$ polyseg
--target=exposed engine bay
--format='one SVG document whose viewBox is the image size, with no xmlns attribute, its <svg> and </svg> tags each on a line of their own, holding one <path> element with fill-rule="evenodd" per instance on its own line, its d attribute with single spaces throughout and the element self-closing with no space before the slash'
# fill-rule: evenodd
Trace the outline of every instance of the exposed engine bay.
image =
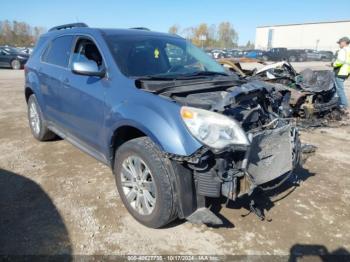
<svg viewBox="0 0 350 262">
<path fill-rule="evenodd" d="M 197 194 L 206 197 L 218 197 L 222 195 L 232 200 L 247 194 L 251 194 L 256 187 L 262 186 L 266 183 L 290 174 L 299 162 L 300 143 L 297 129 L 288 117 L 290 110 L 289 102 L 290 91 L 278 89 L 273 85 L 259 80 L 243 80 L 237 77 L 218 77 L 214 80 L 206 81 L 193 80 L 189 81 L 166 81 L 162 84 L 158 81 L 147 81 L 138 83 L 137 86 L 150 92 L 164 96 L 181 105 L 199 108 L 222 114 L 237 121 L 245 132 L 250 142 L 249 146 L 232 145 L 221 150 L 217 150 L 204 146 L 191 157 L 169 156 L 171 158 L 181 162 L 194 172 Z"/>
</svg>

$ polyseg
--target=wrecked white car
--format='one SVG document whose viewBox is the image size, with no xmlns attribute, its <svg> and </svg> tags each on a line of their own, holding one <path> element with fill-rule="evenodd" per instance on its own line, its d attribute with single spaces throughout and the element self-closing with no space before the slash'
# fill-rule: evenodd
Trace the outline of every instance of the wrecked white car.
<svg viewBox="0 0 350 262">
<path fill-rule="evenodd" d="M 267 65 L 258 70 L 243 70 L 239 63 L 234 64 L 224 60 L 220 60 L 220 63 L 231 70 L 237 73 L 242 77 L 246 78 L 263 80 L 275 84 L 276 88 L 283 90 L 287 89 L 291 93 L 290 100 L 289 99 L 293 117 L 296 116 L 309 119 L 315 116 L 322 117 L 329 114 L 333 114 L 333 117 L 339 118 L 339 104 L 338 97 L 336 93 L 334 75 L 332 71 L 324 70 L 317 70 L 305 69 L 298 74 L 289 62 L 283 61 Z"/>
</svg>

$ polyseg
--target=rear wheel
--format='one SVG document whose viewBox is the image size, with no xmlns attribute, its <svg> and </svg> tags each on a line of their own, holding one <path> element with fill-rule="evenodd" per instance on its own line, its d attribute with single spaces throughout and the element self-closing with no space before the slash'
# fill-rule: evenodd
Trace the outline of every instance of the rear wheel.
<svg viewBox="0 0 350 262">
<path fill-rule="evenodd" d="M 33 93 L 29 98 L 27 103 L 28 109 L 28 115 L 29 125 L 32 133 L 35 138 L 40 141 L 45 141 L 53 139 L 57 136 L 51 131 L 47 128 L 45 120 L 44 120 L 42 112 L 38 103 L 35 95 Z"/>
<path fill-rule="evenodd" d="M 21 64 L 19 60 L 16 59 L 11 61 L 11 65 L 12 69 L 17 70 L 21 69 Z"/>
<path fill-rule="evenodd" d="M 170 179 L 172 172 L 170 163 L 161 153 L 157 146 L 147 137 L 141 137 L 129 141 L 120 146 L 116 153 L 114 168 L 114 173 L 119 194 L 125 206 L 133 217 L 141 223 L 152 228 L 158 228 L 167 224 L 176 218 L 176 211 L 174 197 Z"/>
</svg>

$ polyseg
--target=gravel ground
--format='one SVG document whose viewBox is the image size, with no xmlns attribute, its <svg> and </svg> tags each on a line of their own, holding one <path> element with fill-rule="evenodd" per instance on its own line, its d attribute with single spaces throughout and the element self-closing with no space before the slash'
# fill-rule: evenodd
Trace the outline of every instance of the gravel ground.
<svg viewBox="0 0 350 262">
<path fill-rule="evenodd" d="M 308 158 L 303 168 L 297 171 L 302 180 L 301 185 L 295 188 L 289 183 L 272 201 L 261 199 L 267 215 L 272 221 L 261 221 L 253 214 L 243 217 L 247 212 L 245 200 L 227 206 L 218 204 L 214 209 L 225 219 L 225 226 L 217 228 L 193 225 L 185 221 L 178 221 L 163 229 L 153 230 L 140 225 L 127 213 L 118 195 L 111 170 L 63 140 L 41 143 L 33 138 L 28 127 L 23 90 L 23 71 L 0 69 L 0 254 L 92 254 L 96 255 L 139 254 L 202 254 L 230 255 L 271 254 L 288 256 L 292 250 L 307 254 L 315 252 L 346 253 L 350 248 L 350 210 L 349 206 L 350 192 L 350 127 L 325 128 L 302 132 L 301 139 L 318 147 L 317 152 Z M 296 63 L 297 70 L 307 67 L 325 68 L 325 63 Z M 347 85 L 348 95 L 350 93 L 348 80 Z M 250 68 L 255 65 L 247 64 Z"/>
</svg>

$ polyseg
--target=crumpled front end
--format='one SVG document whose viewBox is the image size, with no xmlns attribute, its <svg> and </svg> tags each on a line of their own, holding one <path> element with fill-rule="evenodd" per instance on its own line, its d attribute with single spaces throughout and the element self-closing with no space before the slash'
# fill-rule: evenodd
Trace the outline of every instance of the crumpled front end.
<svg viewBox="0 0 350 262">
<path fill-rule="evenodd" d="M 292 124 L 288 123 L 279 125 L 278 127 L 257 132 L 247 133 L 250 140 L 250 146 L 244 149 L 240 148 L 228 148 L 223 152 L 216 154 L 212 152 L 208 151 L 200 158 L 197 164 L 192 164 L 191 167 L 194 171 L 198 195 L 210 197 L 219 197 L 223 195 L 229 199 L 233 200 L 246 194 L 251 194 L 255 188 L 263 185 L 285 175 L 291 174 L 295 167 L 299 164 L 300 154 L 300 143 L 297 129 Z"/>
<path fill-rule="evenodd" d="M 223 196 L 233 200 L 244 195 L 253 193 L 254 189 L 285 175 L 291 174 L 293 170 L 299 163 L 300 145 L 298 131 L 294 124 L 289 119 L 284 117 L 288 110 L 289 92 L 282 93 L 271 85 L 260 81 L 251 81 L 238 86 L 232 87 L 222 91 L 207 91 L 174 95 L 172 98 L 185 106 L 195 106 L 222 114 L 239 122 L 249 141 L 249 145 L 243 146 L 233 144 L 220 150 L 216 150 L 205 145 L 197 152 L 191 156 L 186 157 L 168 156 L 173 159 L 181 162 L 192 171 L 197 199 L 203 197 L 217 198 Z M 196 219 L 202 215 L 195 215 Z"/>
</svg>

